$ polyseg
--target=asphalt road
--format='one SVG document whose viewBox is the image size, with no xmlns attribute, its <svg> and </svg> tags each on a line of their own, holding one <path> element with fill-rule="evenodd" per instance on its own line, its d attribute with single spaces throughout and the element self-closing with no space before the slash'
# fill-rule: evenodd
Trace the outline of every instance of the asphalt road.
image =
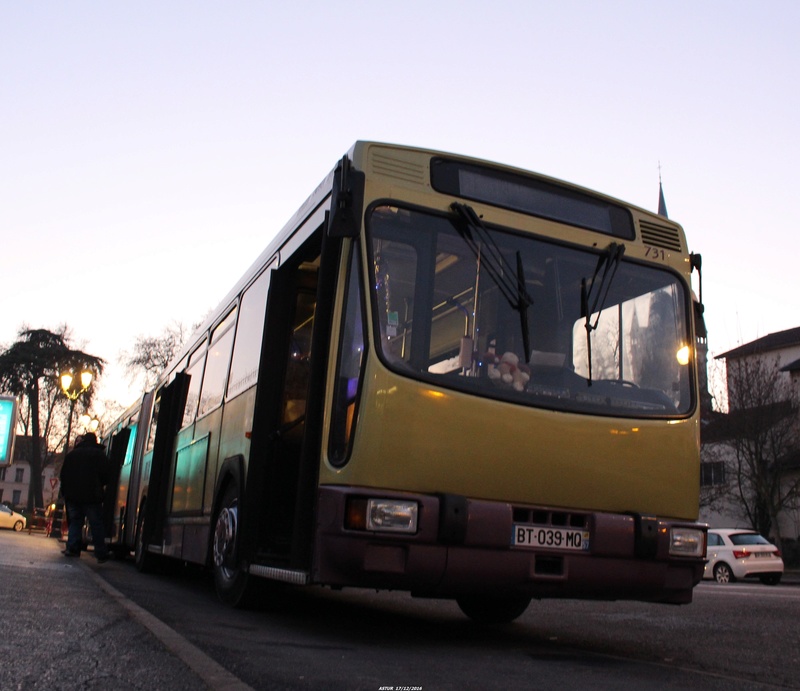
<svg viewBox="0 0 800 691">
<path fill-rule="evenodd" d="M 7 635 L 0 638 L 0 690 L 11 689 L 369 689 L 566 689 L 741 689 L 800 688 L 800 656 L 797 623 L 800 619 L 800 587 L 703 583 L 696 590 L 693 605 L 676 607 L 640 603 L 555 601 L 534 602 L 520 621 L 505 627 L 479 627 L 464 617 L 453 603 L 412 599 L 404 594 L 281 588 L 250 611 L 232 610 L 217 602 L 208 577 L 192 568 L 168 574 L 140 575 L 129 561 L 98 564 L 84 557 L 79 564 L 61 557 L 56 540 L 1 531 L 0 536 L 0 576 L 5 584 L 0 600 Z"/>
<path fill-rule="evenodd" d="M 534 602 L 521 620 L 511 626 L 487 628 L 469 622 L 451 602 L 415 600 L 402 593 L 334 592 L 321 589 L 287 591 L 253 611 L 233 611 L 217 604 L 208 581 L 194 573 L 165 577 L 131 578 L 131 568 L 105 574 L 124 592 L 172 626 L 254 688 L 377 689 L 386 686 L 432 689 L 719 689 L 800 688 L 800 654 L 797 647 L 797 623 L 800 618 L 800 589 L 782 586 L 702 584 L 696 591 L 696 602 L 686 607 L 614 602 L 610 603 L 563 601 Z"/>
</svg>

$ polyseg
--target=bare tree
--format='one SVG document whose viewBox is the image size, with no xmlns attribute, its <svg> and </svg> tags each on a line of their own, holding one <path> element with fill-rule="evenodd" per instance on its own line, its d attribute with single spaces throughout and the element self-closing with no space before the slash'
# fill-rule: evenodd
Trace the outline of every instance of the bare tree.
<svg viewBox="0 0 800 691">
<path fill-rule="evenodd" d="M 718 510 L 730 503 L 731 493 L 728 481 L 730 450 L 728 446 L 727 401 L 726 372 L 723 360 L 712 360 L 707 367 L 711 406 L 702 410 L 701 429 L 701 479 L 699 503 L 700 508 Z"/>
<path fill-rule="evenodd" d="M 724 435 L 729 452 L 729 465 L 731 472 L 731 489 L 738 501 L 744 515 L 754 529 L 765 535 L 774 533 L 780 541 L 779 514 L 796 504 L 800 490 L 800 477 L 789 472 L 797 457 L 800 438 L 798 434 L 798 397 L 787 377 L 781 373 L 779 358 L 770 359 L 764 356 L 753 356 L 728 360 L 728 399 L 729 411 Z"/>
<path fill-rule="evenodd" d="M 129 378 L 132 383 L 140 382 L 143 391 L 150 390 L 155 384 L 159 376 L 177 354 L 186 341 L 188 329 L 180 322 L 174 322 L 165 328 L 159 336 L 138 336 L 131 352 L 124 351 L 120 353 L 119 361 L 124 367 Z"/>
</svg>

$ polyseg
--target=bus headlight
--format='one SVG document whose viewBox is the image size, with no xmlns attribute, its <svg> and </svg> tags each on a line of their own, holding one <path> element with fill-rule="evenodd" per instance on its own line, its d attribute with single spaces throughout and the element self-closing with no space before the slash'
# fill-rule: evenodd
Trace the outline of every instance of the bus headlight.
<svg viewBox="0 0 800 691">
<path fill-rule="evenodd" d="M 367 530 L 412 533 L 417 532 L 418 508 L 417 502 L 412 501 L 388 499 L 369 499 L 367 505 Z"/>
<path fill-rule="evenodd" d="M 701 558 L 705 556 L 705 535 L 703 530 L 685 527 L 672 527 L 670 530 L 670 544 L 669 551 L 670 555 L 675 556 L 696 557 Z"/>
<path fill-rule="evenodd" d="M 344 524 L 345 528 L 351 530 L 401 533 L 414 534 L 417 530 L 419 507 L 416 501 L 385 498 L 350 497 L 347 501 Z"/>
</svg>

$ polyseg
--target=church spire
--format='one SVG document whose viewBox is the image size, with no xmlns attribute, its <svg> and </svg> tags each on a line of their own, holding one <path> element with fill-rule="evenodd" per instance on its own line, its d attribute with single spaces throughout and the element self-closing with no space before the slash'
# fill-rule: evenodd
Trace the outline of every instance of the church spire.
<svg viewBox="0 0 800 691">
<path fill-rule="evenodd" d="M 668 218 L 668 215 L 665 200 L 662 183 L 661 176 L 661 166 L 659 161 L 659 194 L 658 211 L 658 215 Z"/>
</svg>

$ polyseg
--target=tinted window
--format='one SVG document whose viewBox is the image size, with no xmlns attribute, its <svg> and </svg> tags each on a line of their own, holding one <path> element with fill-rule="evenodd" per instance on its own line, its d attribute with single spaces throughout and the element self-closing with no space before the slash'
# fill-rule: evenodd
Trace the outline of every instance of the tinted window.
<svg viewBox="0 0 800 691">
<path fill-rule="evenodd" d="M 330 455 L 332 463 L 336 465 L 343 464 L 347 459 L 351 441 L 356 409 L 356 402 L 360 381 L 364 347 L 364 336 L 362 318 L 362 297 L 360 279 L 358 268 L 358 245 L 352 251 L 342 324 L 342 332 L 337 367 L 337 375 L 334 393 L 330 442 Z"/>
<path fill-rule="evenodd" d="M 577 226 L 620 238 L 633 239 L 635 234 L 631 216 L 624 208 L 601 198 L 550 182 L 535 178 L 493 169 L 488 167 L 438 159 L 431 161 L 431 185 L 438 191 Z"/>
<path fill-rule="evenodd" d="M 198 418 L 220 405 L 223 397 L 233 341 L 234 331 L 235 312 L 233 310 L 215 330 L 208 350 L 198 413 Z"/>
<path fill-rule="evenodd" d="M 257 379 L 269 282 L 271 271 L 267 270 L 250 286 L 244 294 L 241 302 L 228 387 L 228 396 L 232 397 L 254 385 Z"/>
<path fill-rule="evenodd" d="M 284 395 L 282 421 L 283 425 L 289 425 L 304 417 L 305 413 L 310 365 L 312 338 L 316 300 L 315 294 L 310 292 L 300 292 L 297 297 L 295 319 L 285 371 L 286 375 Z"/>
<path fill-rule="evenodd" d="M 187 395 L 186 403 L 181 427 L 185 427 L 193 422 L 197 411 L 205 361 L 205 344 L 194 352 L 189 362 L 189 366 L 187 372 L 190 377 L 189 389 Z"/>
</svg>

